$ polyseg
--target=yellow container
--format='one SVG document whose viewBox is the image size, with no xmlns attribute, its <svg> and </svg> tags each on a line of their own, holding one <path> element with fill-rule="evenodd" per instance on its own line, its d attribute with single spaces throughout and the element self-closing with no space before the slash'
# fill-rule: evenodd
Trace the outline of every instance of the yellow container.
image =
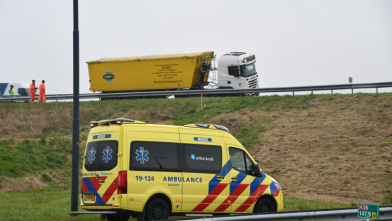
<svg viewBox="0 0 392 221">
<path fill-rule="evenodd" d="M 155 90 L 164 90 L 186 88 L 193 88 L 202 83 L 208 81 L 209 72 L 201 73 L 201 62 L 210 62 L 215 52 L 206 52 L 179 54 L 159 55 L 134 57 L 114 58 L 105 58 L 94 61 L 87 62 L 89 71 L 90 83 L 90 91 L 98 91 L 107 92 L 116 91 L 132 91 Z"/>
</svg>

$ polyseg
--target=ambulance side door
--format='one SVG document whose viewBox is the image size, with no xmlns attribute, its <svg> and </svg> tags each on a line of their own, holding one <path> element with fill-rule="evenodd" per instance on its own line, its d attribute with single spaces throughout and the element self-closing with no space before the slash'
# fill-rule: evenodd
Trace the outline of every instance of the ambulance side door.
<svg viewBox="0 0 392 221">
<path fill-rule="evenodd" d="M 183 186 L 183 191 L 182 212 L 192 212 L 196 213 L 201 212 L 205 212 L 210 213 L 215 211 L 222 203 L 227 198 L 228 194 L 229 177 L 227 175 L 229 168 L 228 169 L 227 156 L 224 147 L 222 132 L 217 132 L 210 130 L 204 130 L 206 131 L 184 128 L 179 128 L 181 141 L 183 169 L 183 177 L 184 181 Z M 225 208 L 231 206 L 225 204 Z"/>
<path fill-rule="evenodd" d="M 237 147 L 233 145 L 229 145 L 228 148 L 232 169 L 229 174 L 231 180 L 230 187 L 230 192 L 229 199 L 231 203 L 231 211 L 234 212 L 244 213 L 247 212 L 251 213 L 253 210 L 253 206 L 254 204 L 260 196 L 260 177 L 254 176 L 252 170 L 254 162 L 251 159 L 248 154 L 243 148 Z"/>
<path fill-rule="evenodd" d="M 156 125 L 152 126 L 148 125 L 138 125 L 127 127 L 127 134 L 129 154 L 128 177 L 127 176 L 128 188 L 128 209 L 136 211 L 142 211 L 145 204 L 152 195 L 160 193 L 168 196 L 172 204 L 172 211 L 178 213 L 181 209 L 177 201 L 182 202 L 182 185 L 181 154 L 179 136 L 177 127 L 172 127 Z"/>
</svg>

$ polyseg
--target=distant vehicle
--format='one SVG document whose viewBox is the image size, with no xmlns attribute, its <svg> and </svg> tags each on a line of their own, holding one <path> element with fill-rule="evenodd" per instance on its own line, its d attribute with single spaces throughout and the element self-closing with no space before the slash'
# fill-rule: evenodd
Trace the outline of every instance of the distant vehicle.
<svg viewBox="0 0 392 221">
<path fill-rule="evenodd" d="M 143 122 L 124 118 L 117 118 L 110 120 L 92 121 L 84 157 L 80 201 L 82 208 L 97 214 L 104 214 L 109 220 L 128 220 L 130 216 L 139 218 L 136 220 L 166 220 L 169 215 L 180 216 L 186 214 L 211 214 L 218 215 L 236 213 L 257 213 L 278 212 L 283 210 L 283 196 L 281 187 L 276 180 L 262 171 L 257 163 L 226 127 L 220 125 L 204 124 L 190 124 L 182 126 L 147 124 Z M 116 215 L 108 215 L 109 211 L 115 211 Z"/>
<path fill-rule="evenodd" d="M 15 92 L 13 96 L 30 96 L 30 83 L 0 83 L 0 97 L 6 96 L 10 96 L 10 92 L 9 94 L 10 89 L 10 85 L 13 85 L 15 89 Z M 39 95 L 39 91 L 37 89 L 36 94 L 37 95 Z"/>
<path fill-rule="evenodd" d="M 94 61 L 87 62 L 88 66 L 90 82 L 90 90 L 94 92 L 103 92 L 150 91 L 188 89 L 239 89 L 258 88 L 258 76 L 255 65 L 256 60 L 255 55 L 242 52 L 232 52 L 221 56 L 218 60 L 217 67 L 215 67 L 215 56 L 213 51 L 205 52 L 178 54 L 159 55 L 115 58 L 105 58 Z"/>
</svg>

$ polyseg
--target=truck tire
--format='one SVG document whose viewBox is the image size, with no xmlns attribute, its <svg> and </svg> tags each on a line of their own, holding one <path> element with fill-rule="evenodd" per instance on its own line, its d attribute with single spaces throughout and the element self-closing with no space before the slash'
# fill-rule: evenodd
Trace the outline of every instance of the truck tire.
<svg viewBox="0 0 392 221">
<path fill-rule="evenodd" d="M 169 215 L 169 207 L 165 201 L 165 200 L 159 198 L 155 198 L 157 199 L 154 199 L 149 203 L 146 211 L 146 215 L 145 219 L 146 221 L 157 220 L 164 220 L 168 219 Z"/>
<path fill-rule="evenodd" d="M 267 213 L 276 212 L 273 202 L 267 198 L 262 198 L 264 199 L 259 200 L 255 206 L 254 211 L 254 213 Z"/>
</svg>

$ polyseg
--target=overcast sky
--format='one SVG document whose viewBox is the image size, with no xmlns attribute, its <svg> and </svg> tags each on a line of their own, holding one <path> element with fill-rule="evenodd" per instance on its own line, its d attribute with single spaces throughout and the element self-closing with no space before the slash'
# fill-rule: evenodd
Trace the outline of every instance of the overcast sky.
<svg viewBox="0 0 392 221">
<path fill-rule="evenodd" d="M 228 0 L 186 1 L 182 0 L 160 1 L 124 1 L 80 0 L 79 5 L 80 58 L 80 93 L 89 93 L 88 71 L 86 62 L 102 58 L 162 54 L 213 51 L 219 56 L 232 51 L 241 51 L 256 54 L 256 67 L 259 74 L 260 87 L 298 86 L 348 83 L 348 77 L 353 77 L 355 83 L 363 83 L 392 81 L 392 0 L 317 1 L 313 0 L 301 1 L 250 1 Z M 47 94 L 72 93 L 73 66 L 72 47 L 73 17 L 73 6 L 71 0 L 33 0 L 0 0 L 0 52 L 1 82 L 26 82 L 46 80 Z"/>
</svg>

